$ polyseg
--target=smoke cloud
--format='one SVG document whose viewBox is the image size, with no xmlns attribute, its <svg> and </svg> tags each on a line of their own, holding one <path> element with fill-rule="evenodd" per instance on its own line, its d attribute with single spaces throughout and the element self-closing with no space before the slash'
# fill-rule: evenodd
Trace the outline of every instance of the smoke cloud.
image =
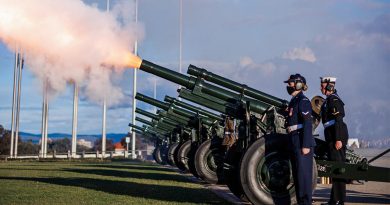
<svg viewBox="0 0 390 205">
<path fill-rule="evenodd" d="M 0 0 L 0 40 L 4 42 L 11 51 L 20 48 L 24 54 L 26 64 L 42 82 L 47 79 L 51 94 L 59 93 L 65 89 L 67 84 L 76 81 L 91 101 L 100 102 L 107 96 L 107 103 L 111 105 L 119 103 L 125 98 L 122 90 L 111 81 L 111 75 L 115 73 L 121 73 L 126 66 L 129 52 L 133 52 L 135 39 L 141 40 L 143 36 L 143 29 L 141 25 L 136 25 L 134 19 L 134 5 L 128 1 L 119 1 L 110 12 L 101 11 L 96 7 L 86 5 L 82 0 L 42 0 L 36 1 L 14 0 Z"/>
</svg>

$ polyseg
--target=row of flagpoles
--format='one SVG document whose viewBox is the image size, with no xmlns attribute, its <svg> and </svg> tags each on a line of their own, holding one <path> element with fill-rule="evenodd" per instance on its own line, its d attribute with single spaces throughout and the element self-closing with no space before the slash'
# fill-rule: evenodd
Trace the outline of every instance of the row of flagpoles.
<svg viewBox="0 0 390 205">
<path fill-rule="evenodd" d="M 18 153 L 19 129 L 20 115 L 21 86 L 22 76 L 22 71 L 24 64 L 23 54 L 20 48 L 16 48 L 15 51 L 14 78 L 12 107 L 11 128 L 10 157 L 17 157 Z M 43 86 L 42 120 L 41 134 L 41 144 L 40 157 L 46 157 L 47 153 L 48 127 L 48 113 L 49 109 L 48 88 L 48 81 L 44 79 Z M 78 85 L 74 81 L 73 111 L 72 126 L 71 157 L 76 157 L 77 138 L 78 116 Z M 107 110 L 106 99 L 104 99 L 103 104 L 102 136 L 102 156 L 104 156 L 106 149 L 106 116 Z M 132 123 L 136 125 L 135 115 L 136 103 L 135 94 L 137 91 L 137 70 L 133 69 L 133 92 L 132 115 Z M 179 72 L 181 72 L 182 34 L 182 0 L 180 0 L 180 33 Z M 133 159 L 136 158 L 135 148 L 136 136 L 130 127 L 130 132 L 132 133 L 131 146 L 131 155 Z M 135 0 L 135 21 L 138 22 L 138 0 Z M 134 54 L 137 55 L 138 51 L 138 43 L 136 40 L 134 47 Z M 110 9 L 110 0 L 106 0 L 107 4 L 107 13 Z M 154 96 L 156 99 L 156 79 L 154 84 Z"/>
</svg>

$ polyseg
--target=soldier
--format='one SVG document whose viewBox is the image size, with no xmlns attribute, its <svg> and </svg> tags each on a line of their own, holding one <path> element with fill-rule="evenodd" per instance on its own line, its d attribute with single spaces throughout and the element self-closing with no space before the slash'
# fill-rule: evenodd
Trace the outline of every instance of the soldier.
<svg viewBox="0 0 390 205">
<path fill-rule="evenodd" d="M 334 77 L 321 77 L 321 91 L 323 95 L 326 95 L 326 99 L 322 106 L 321 111 L 322 121 L 324 126 L 324 130 L 325 140 L 328 145 L 328 159 L 332 161 L 342 162 L 346 162 L 346 147 L 348 139 L 348 134 L 347 125 L 342 121 L 345 115 L 344 108 L 344 104 L 337 93 L 335 88 L 336 78 Z M 337 205 L 344 204 L 346 197 L 346 181 L 343 179 L 332 178 L 332 188 L 329 202 L 324 204 Z"/>
<path fill-rule="evenodd" d="M 297 203 L 300 205 L 303 204 L 312 204 L 312 195 L 313 173 L 313 147 L 316 145 L 312 133 L 312 110 L 310 100 L 302 93 L 308 89 L 305 78 L 299 74 L 295 74 L 290 76 L 288 80 L 283 82 L 288 83 L 287 88 L 288 93 L 293 96 L 288 106 L 287 129 L 289 134 L 291 155 L 291 160 L 293 176 L 295 186 Z"/>
</svg>

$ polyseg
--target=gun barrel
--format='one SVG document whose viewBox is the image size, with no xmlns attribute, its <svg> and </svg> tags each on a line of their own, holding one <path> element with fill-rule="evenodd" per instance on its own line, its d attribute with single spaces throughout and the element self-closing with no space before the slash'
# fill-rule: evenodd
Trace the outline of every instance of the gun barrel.
<svg viewBox="0 0 390 205">
<path fill-rule="evenodd" d="M 174 123 L 176 124 L 187 125 L 189 120 L 191 119 L 187 118 L 179 118 L 175 116 L 172 115 L 166 111 L 162 110 L 157 110 L 158 115 L 165 118 L 165 119 L 170 120 Z"/>
<path fill-rule="evenodd" d="M 149 121 L 139 117 L 136 117 L 135 120 L 144 124 L 151 126 L 153 126 L 153 123 Z"/>
<path fill-rule="evenodd" d="M 164 117 L 161 117 L 160 120 L 161 122 L 172 126 L 183 125 L 183 126 L 187 124 L 186 123 L 182 123 L 174 121 L 172 119 Z"/>
<path fill-rule="evenodd" d="M 131 123 L 130 122 L 128 126 L 132 127 L 133 129 L 132 130 L 136 129 L 139 130 L 144 131 L 145 129 L 136 125 L 135 125 Z"/>
<path fill-rule="evenodd" d="M 223 118 L 218 115 L 203 109 L 199 107 L 194 106 L 184 102 L 178 100 L 174 98 L 169 96 L 165 96 L 164 100 L 169 103 L 174 103 L 174 104 L 184 108 L 200 114 L 211 118 L 217 120 L 223 120 L 221 119 Z"/>
<path fill-rule="evenodd" d="M 152 127 L 156 127 L 161 129 L 163 130 L 170 131 L 175 128 L 177 124 L 171 124 L 170 125 L 171 121 L 163 119 L 158 120 L 153 122 L 152 120 L 152 122 L 139 117 L 138 118 L 137 116 L 135 120 L 142 123 L 146 125 L 148 125 Z"/>
<path fill-rule="evenodd" d="M 155 64 L 146 60 L 142 60 L 142 61 L 141 65 L 139 69 L 152 74 L 163 78 L 180 85 L 184 86 L 188 86 L 190 79 L 191 78 L 185 75 L 171 70 Z"/>
<path fill-rule="evenodd" d="M 226 106 L 228 103 L 224 101 L 220 100 L 217 102 L 198 96 L 194 94 L 189 90 L 184 88 L 180 88 L 178 91 L 179 93 L 179 97 L 206 107 L 219 112 L 221 113 L 225 113 L 225 115 L 227 111 Z"/>
<path fill-rule="evenodd" d="M 140 131 L 136 129 L 132 131 L 136 132 L 135 133 L 144 135 L 145 133 L 142 131 Z"/>
<path fill-rule="evenodd" d="M 147 103 L 160 108 L 166 110 L 168 110 L 170 106 L 168 103 L 165 103 L 155 99 L 147 96 L 140 93 L 136 93 L 135 99 L 136 97 L 136 99 Z"/>
<path fill-rule="evenodd" d="M 201 88 L 201 92 L 203 92 L 220 99 L 227 101 L 234 99 L 239 100 L 248 101 L 252 102 L 250 104 L 251 110 L 258 113 L 262 113 L 268 109 L 271 105 L 262 101 L 255 100 L 247 98 L 233 92 L 229 91 L 217 86 L 210 84 L 206 82 L 197 81 L 197 78 L 191 76 L 187 76 L 182 74 L 157 65 L 147 61 L 143 60 L 139 69 L 144 71 L 163 78 L 172 82 L 176 83 L 185 87 L 188 89 L 192 90 L 196 87 Z"/>
<path fill-rule="evenodd" d="M 157 120 L 159 119 L 158 115 L 156 115 L 152 113 L 146 111 L 138 108 L 136 108 L 135 112 L 139 114 L 143 115 L 152 119 Z"/>
<path fill-rule="evenodd" d="M 132 130 L 135 131 L 137 130 L 140 131 L 153 134 L 158 135 L 163 135 L 167 132 L 166 131 L 159 129 L 161 130 L 154 130 L 144 127 L 140 127 L 131 123 L 129 123 L 129 126 L 133 128 Z M 151 126 L 150 128 L 152 128 Z"/>
<path fill-rule="evenodd" d="M 185 119 L 171 118 L 173 117 L 169 115 L 165 112 L 167 111 L 158 110 L 159 115 L 154 114 L 139 108 L 136 108 L 135 112 L 139 114 L 143 115 L 157 121 L 161 120 L 163 117 L 165 123 L 174 126 L 178 124 L 186 125 L 189 119 L 186 121 L 183 120 Z"/>
<path fill-rule="evenodd" d="M 149 132 L 149 131 L 153 132 L 157 134 L 164 135 L 170 133 L 170 131 L 168 131 L 159 127 L 155 127 L 144 125 L 143 124 L 144 129 Z"/>
<path fill-rule="evenodd" d="M 262 101 L 275 106 L 282 108 L 288 105 L 288 101 L 273 96 L 242 84 L 236 82 L 226 78 L 213 73 L 202 68 L 199 68 L 193 65 L 190 65 L 187 70 L 187 74 L 195 76 L 200 77 L 208 81 L 224 87 L 235 91 L 251 97 L 258 100 Z"/>
<path fill-rule="evenodd" d="M 169 110 L 170 108 L 180 115 L 186 118 L 189 118 L 195 115 L 195 113 L 189 111 L 176 107 L 172 106 L 168 103 L 162 102 L 153 98 L 147 96 L 140 93 L 137 93 L 136 95 L 136 99 L 137 99 L 165 110 Z"/>
</svg>

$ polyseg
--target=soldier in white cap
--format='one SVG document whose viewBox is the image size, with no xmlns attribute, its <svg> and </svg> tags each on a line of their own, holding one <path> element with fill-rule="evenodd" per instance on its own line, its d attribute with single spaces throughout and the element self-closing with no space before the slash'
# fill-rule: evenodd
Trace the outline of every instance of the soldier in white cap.
<svg viewBox="0 0 390 205">
<path fill-rule="evenodd" d="M 328 159 L 332 161 L 342 162 L 346 162 L 346 147 L 348 139 L 348 131 L 347 126 L 344 122 L 343 119 L 345 115 L 344 108 L 344 104 L 337 93 L 335 88 L 336 78 L 334 77 L 321 77 L 321 90 L 322 94 L 326 95 L 326 99 L 322 106 L 321 111 L 321 115 L 324 128 L 325 141 L 327 142 L 328 146 Z M 326 204 L 333 205 L 337 205 L 344 204 L 346 197 L 346 180 L 342 179 L 332 178 L 332 188 L 331 192 L 330 199 Z"/>
</svg>

